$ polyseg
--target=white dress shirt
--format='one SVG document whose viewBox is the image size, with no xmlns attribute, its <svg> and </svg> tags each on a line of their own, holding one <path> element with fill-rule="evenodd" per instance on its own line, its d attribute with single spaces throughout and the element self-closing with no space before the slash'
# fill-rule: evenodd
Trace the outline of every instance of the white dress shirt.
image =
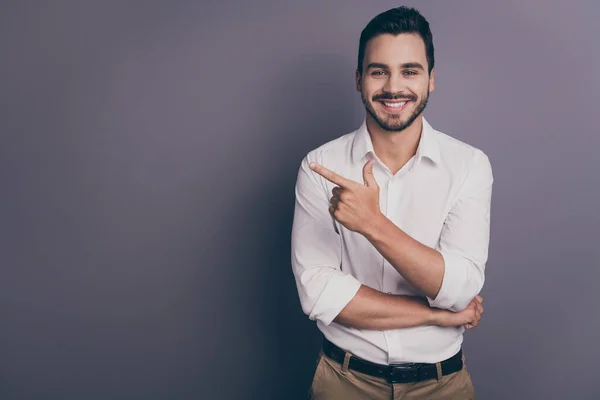
<svg viewBox="0 0 600 400">
<path fill-rule="evenodd" d="M 359 129 L 330 141 L 309 152 L 300 163 L 295 190 L 295 207 L 291 239 L 291 261 L 302 309 L 331 342 L 361 358 L 381 364 L 420 362 L 433 363 L 449 358 L 458 352 L 463 340 L 464 327 L 443 327 L 431 325 L 389 330 L 356 329 L 332 321 L 354 296 L 362 284 L 385 293 L 400 295 L 422 296 L 376 249 L 363 235 L 349 230 L 334 219 L 328 211 L 332 190 L 336 186 L 309 168 L 309 162 L 316 162 L 348 179 L 363 183 L 363 166 L 369 159 L 374 158 L 373 174 L 380 189 L 380 207 L 383 214 L 402 230 L 416 240 L 439 251 L 444 259 L 445 269 L 441 288 L 435 299 L 427 298 L 430 306 L 455 311 L 463 310 L 482 289 L 490 235 L 490 211 L 493 176 L 489 159 L 483 151 L 436 130 L 423 117 L 423 126 L 416 154 L 395 174 L 375 155 L 365 119 Z"/>
</svg>

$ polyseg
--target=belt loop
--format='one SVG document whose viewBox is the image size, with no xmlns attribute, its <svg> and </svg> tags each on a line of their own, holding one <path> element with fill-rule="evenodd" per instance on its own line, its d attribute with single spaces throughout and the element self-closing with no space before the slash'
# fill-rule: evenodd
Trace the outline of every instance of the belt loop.
<svg viewBox="0 0 600 400">
<path fill-rule="evenodd" d="M 345 354 L 344 361 L 342 367 L 342 371 L 340 371 L 344 374 L 348 371 L 349 367 L 349 363 L 351 355 L 352 354 L 346 351 Z"/>
<path fill-rule="evenodd" d="M 441 380 L 443 375 L 442 374 L 441 362 L 436 362 L 436 363 L 437 379 L 438 383 Z"/>
</svg>

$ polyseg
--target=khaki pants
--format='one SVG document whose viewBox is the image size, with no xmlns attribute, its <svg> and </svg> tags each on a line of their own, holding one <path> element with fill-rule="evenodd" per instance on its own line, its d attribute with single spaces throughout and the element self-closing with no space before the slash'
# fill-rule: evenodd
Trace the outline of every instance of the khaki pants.
<svg viewBox="0 0 600 400">
<path fill-rule="evenodd" d="M 390 383 L 385 379 L 368 375 L 349 369 L 336 361 L 326 356 L 322 349 L 319 353 L 317 365 L 312 383 L 309 392 L 309 399 L 320 400 L 335 400 L 374 399 L 396 400 L 400 399 L 407 400 L 471 400 L 475 399 L 475 393 L 470 375 L 466 368 L 465 357 L 463 352 L 463 369 L 459 371 L 443 376 L 439 379 L 431 379 L 419 382 L 407 383 Z M 441 368 L 438 362 L 438 376 L 441 375 Z"/>
</svg>

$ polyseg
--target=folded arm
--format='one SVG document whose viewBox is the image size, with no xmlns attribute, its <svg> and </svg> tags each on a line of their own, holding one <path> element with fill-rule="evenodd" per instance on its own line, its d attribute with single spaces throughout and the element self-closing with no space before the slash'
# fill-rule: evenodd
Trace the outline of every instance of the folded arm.
<svg viewBox="0 0 600 400">
<path fill-rule="evenodd" d="M 365 235 L 374 246 L 406 280 L 426 296 L 429 304 L 433 307 L 455 311 L 464 310 L 480 291 L 484 282 L 484 271 L 487 260 L 490 232 L 490 210 L 493 178 L 491 166 L 488 157 L 478 149 L 472 165 L 457 197 L 444 223 L 439 242 L 435 249 L 429 247 L 412 238 L 384 216 Z"/>
<path fill-rule="evenodd" d="M 326 187 L 319 177 L 308 166 L 309 161 L 321 162 L 321 160 L 309 160 L 307 155 L 302 161 L 298 174 L 295 190 L 296 199 L 292 232 L 292 267 L 303 311 L 312 320 L 318 320 L 328 326 L 332 321 L 360 329 L 394 329 L 434 323 L 434 311 L 423 298 L 385 294 L 362 284 L 353 276 L 341 270 L 341 238 L 336 229 L 334 220 L 328 211 L 329 201 Z"/>
<path fill-rule="evenodd" d="M 437 324 L 436 314 L 423 298 L 418 297 L 386 294 L 366 286 L 362 285 L 354 297 L 333 321 L 359 329 L 384 330 L 404 328 L 425 325 L 432 325 Z"/>
</svg>

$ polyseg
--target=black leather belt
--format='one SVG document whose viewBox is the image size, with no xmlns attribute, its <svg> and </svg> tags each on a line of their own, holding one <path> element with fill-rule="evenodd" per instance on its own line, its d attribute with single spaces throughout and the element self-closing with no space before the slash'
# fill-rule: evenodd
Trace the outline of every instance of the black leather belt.
<svg viewBox="0 0 600 400">
<path fill-rule="evenodd" d="M 424 363 L 393 364 L 385 365 L 370 362 L 354 356 L 350 356 L 348 368 L 369 375 L 386 379 L 391 383 L 404 383 L 417 382 L 429 379 L 437 379 L 437 373 L 436 364 Z M 457 354 L 441 362 L 442 375 L 447 375 L 461 370 L 463 366 L 462 357 L 462 348 Z M 324 337 L 323 348 L 324 354 L 343 365 L 346 352 L 325 338 Z"/>
</svg>

